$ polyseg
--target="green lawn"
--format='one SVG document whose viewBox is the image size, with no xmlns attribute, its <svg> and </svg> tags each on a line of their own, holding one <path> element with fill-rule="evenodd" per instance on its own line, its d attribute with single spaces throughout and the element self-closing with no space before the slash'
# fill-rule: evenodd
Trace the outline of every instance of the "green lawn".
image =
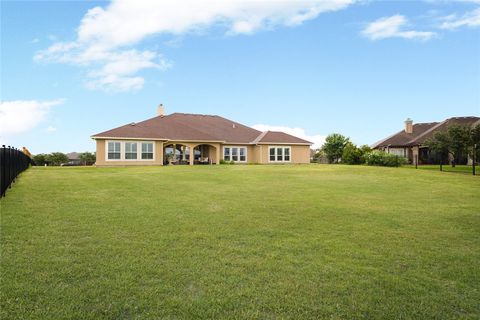
<svg viewBox="0 0 480 320">
<path fill-rule="evenodd" d="M 1 201 L 1 319 L 320 319 L 450 319 L 454 318 L 479 319 L 480 312 L 480 177 L 424 170 L 332 165 L 276 166 L 194 166 L 123 168 L 31 168 L 21 175 L 19 181 Z"/>
<path fill-rule="evenodd" d="M 455 165 L 457 166 L 453 167 L 450 165 L 443 165 L 442 168 L 443 172 L 458 173 L 460 173 L 472 175 L 472 166 L 470 165 Z M 440 166 L 438 165 L 419 165 L 417 169 L 420 170 L 440 171 Z M 480 176 L 480 167 L 477 163 L 476 170 L 476 174 Z M 404 167 L 407 168 L 415 169 L 415 165 L 408 165 Z"/>
</svg>

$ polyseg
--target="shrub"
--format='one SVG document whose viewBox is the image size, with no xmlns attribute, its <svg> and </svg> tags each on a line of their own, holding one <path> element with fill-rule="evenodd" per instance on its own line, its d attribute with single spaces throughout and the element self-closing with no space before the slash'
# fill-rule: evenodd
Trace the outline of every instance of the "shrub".
<svg viewBox="0 0 480 320">
<path fill-rule="evenodd" d="M 47 155 L 46 154 L 45 160 L 49 165 L 58 166 L 62 164 L 63 163 L 67 163 L 69 160 L 66 154 L 59 152 L 53 152 Z"/>
<path fill-rule="evenodd" d="M 45 162 L 46 164 L 46 159 L 47 155 L 45 154 L 36 154 L 38 155 L 34 155 L 32 158 L 35 166 L 44 166 Z"/>
<path fill-rule="evenodd" d="M 370 152 L 365 155 L 365 160 L 367 165 L 378 166 L 397 167 L 407 163 L 407 159 L 403 157 L 376 150 Z"/>
<path fill-rule="evenodd" d="M 357 146 L 350 142 L 348 142 L 344 147 L 341 159 L 342 163 L 349 164 L 359 164 L 364 163 L 363 153 L 362 150 L 357 147 Z"/>
</svg>

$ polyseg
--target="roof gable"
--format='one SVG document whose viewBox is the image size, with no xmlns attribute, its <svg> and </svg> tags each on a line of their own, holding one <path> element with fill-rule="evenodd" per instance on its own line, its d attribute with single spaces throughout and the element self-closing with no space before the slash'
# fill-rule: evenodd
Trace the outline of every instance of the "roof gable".
<svg viewBox="0 0 480 320">
<path fill-rule="evenodd" d="M 277 143 L 286 144 L 307 144 L 311 146 L 312 142 L 293 136 L 283 132 L 277 131 L 267 131 L 263 133 L 262 133 L 254 143 L 261 144 Z"/>
</svg>

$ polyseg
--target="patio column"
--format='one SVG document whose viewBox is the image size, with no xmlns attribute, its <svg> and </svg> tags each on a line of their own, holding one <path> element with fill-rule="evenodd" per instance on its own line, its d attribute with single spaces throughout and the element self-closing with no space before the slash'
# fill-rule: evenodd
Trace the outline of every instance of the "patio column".
<svg viewBox="0 0 480 320">
<path fill-rule="evenodd" d="M 164 157 L 164 146 L 163 142 L 156 142 L 156 153 L 155 157 L 156 161 L 157 162 L 161 165 L 163 165 Z"/>
<path fill-rule="evenodd" d="M 184 145 L 182 145 L 182 161 L 185 161 L 186 159 L 186 146 Z"/>
<path fill-rule="evenodd" d="M 217 145 L 216 150 L 216 164 L 219 164 L 220 163 L 221 155 L 221 145 Z"/>
<path fill-rule="evenodd" d="M 190 151 L 189 165 L 193 165 L 194 163 L 194 158 L 195 152 L 194 154 L 194 149 L 193 145 L 189 145 Z"/>
</svg>

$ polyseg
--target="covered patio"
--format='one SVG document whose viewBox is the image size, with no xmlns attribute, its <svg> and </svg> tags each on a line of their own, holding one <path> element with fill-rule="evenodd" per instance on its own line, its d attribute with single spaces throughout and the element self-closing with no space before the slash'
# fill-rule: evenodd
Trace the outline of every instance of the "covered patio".
<svg viewBox="0 0 480 320">
<path fill-rule="evenodd" d="M 163 147 L 163 165 L 194 165 L 218 164 L 220 159 L 220 145 L 208 144 L 203 143 L 201 144 L 197 144 L 178 142 L 173 143 L 165 143 Z"/>
</svg>

